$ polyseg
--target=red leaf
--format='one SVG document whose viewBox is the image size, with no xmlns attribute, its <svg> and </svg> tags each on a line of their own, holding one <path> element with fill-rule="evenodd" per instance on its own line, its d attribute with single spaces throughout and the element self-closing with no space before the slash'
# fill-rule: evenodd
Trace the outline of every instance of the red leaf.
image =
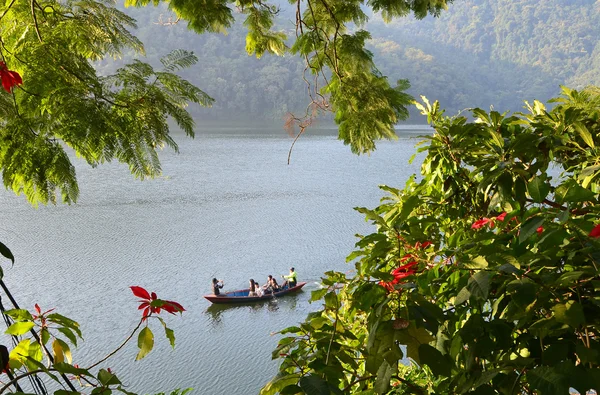
<svg viewBox="0 0 600 395">
<path fill-rule="evenodd" d="M 134 295 L 138 297 L 146 300 L 150 300 L 150 294 L 144 288 L 137 286 L 132 286 L 130 287 Z"/>
<path fill-rule="evenodd" d="M 590 231 L 589 236 L 589 237 L 596 238 L 600 237 L 600 224 L 598 224 Z"/>
<path fill-rule="evenodd" d="M 162 306 L 163 309 L 168 312 L 172 314 L 185 311 L 185 310 L 182 305 L 176 302 L 172 301 L 164 301 L 164 303 Z"/>
<path fill-rule="evenodd" d="M 504 221 L 505 218 L 507 214 L 508 213 L 504 212 L 502 213 L 495 218 L 499 221 Z"/>
<path fill-rule="evenodd" d="M 484 218 L 474 222 L 471 227 L 473 229 L 479 229 L 483 227 L 487 224 L 491 222 L 492 221 L 488 218 Z"/>
<path fill-rule="evenodd" d="M 417 265 L 417 262 L 413 260 L 408 263 L 397 268 L 393 270 L 391 274 L 394 275 L 408 271 L 414 266 Z"/>
<path fill-rule="evenodd" d="M 0 61 L 0 78 L 2 83 L 3 89 L 10 93 L 12 87 L 19 85 L 23 83 L 20 75 L 16 72 L 8 69 L 4 61 Z"/>
<path fill-rule="evenodd" d="M 424 249 L 433 244 L 432 242 L 428 241 L 427 241 L 420 245 L 421 250 L 422 249 Z"/>
<path fill-rule="evenodd" d="M 147 318 L 150 314 L 150 307 L 145 307 L 147 308 L 143 311 L 142 320 L 146 320 Z"/>
<path fill-rule="evenodd" d="M 11 92 L 11 88 L 12 86 L 9 79 L 8 78 L 4 78 L 3 75 L 0 75 L 0 76 L 4 90 L 8 92 L 9 93 Z"/>
<path fill-rule="evenodd" d="M 38 314 L 41 314 L 41 309 L 40 307 L 36 302 L 35 306 L 34 306 Z"/>
<path fill-rule="evenodd" d="M 157 298 L 157 294 L 154 292 L 151 293 L 151 298 L 152 300 L 156 300 Z"/>
</svg>

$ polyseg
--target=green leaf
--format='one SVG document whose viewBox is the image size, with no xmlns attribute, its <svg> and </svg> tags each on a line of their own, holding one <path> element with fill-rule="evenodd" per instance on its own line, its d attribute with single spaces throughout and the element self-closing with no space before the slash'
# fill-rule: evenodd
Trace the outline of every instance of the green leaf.
<svg viewBox="0 0 600 395">
<path fill-rule="evenodd" d="M 414 208 L 421 204 L 421 201 L 418 196 L 410 196 L 402 205 L 402 207 L 399 218 L 397 218 L 401 221 L 405 221 L 410 215 L 413 212 Z"/>
<path fill-rule="evenodd" d="M 108 388 L 104 387 L 96 387 L 91 391 L 91 395 L 110 395 L 112 394 L 112 390 Z"/>
<path fill-rule="evenodd" d="M 5 314 L 17 321 L 33 321 L 33 317 L 28 310 L 24 309 L 12 309 L 4 312 L 4 315 Z"/>
<path fill-rule="evenodd" d="M 567 380 L 564 376 L 556 371 L 555 368 L 547 366 L 539 366 L 526 373 L 527 381 L 530 385 L 532 389 L 537 389 L 543 394 L 569 394 L 569 386 L 566 384 Z"/>
<path fill-rule="evenodd" d="M 593 138 L 591 134 L 585 125 L 579 122 L 574 122 L 573 125 L 574 128 L 580 136 L 588 146 L 593 148 L 595 146 Z"/>
<path fill-rule="evenodd" d="M 451 373 L 452 364 L 435 348 L 427 344 L 421 344 L 418 351 L 420 360 L 422 364 L 429 366 L 434 375 L 439 376 L 449 377 Z"/>
<path fill-rule="evenodd" d="M 73 365 L 66 363 L 57 363 L 53 364 L 53 366 L 59 373 L 68 374 L 72 374 L 78 376 L 91 376 L 90 372 L 88 370 L 80 368 L 74 367 Z"/>
<path fill-rule="evenodd" d="M 543 216 L 535 216 L 530 218 L 522 225 L 519 236 L 519 243 L 522 243 L 528 239 L 532 235 L 536 232 L 539 227 L 542 226 L 545 220 Z"/>
<path fill-rule="evenodd" d="M 385 360 L 384 360 L 377 371 L 377 375 L 374 386 L 375 391 L 379 394 L 384 394 L 389 390 L 391 377 L 395 373 L 395 369 Z"/>
<path fill-rule="evenodd" d="M 463 262 L 461 266 L 468 269 L 484 269 L 488 267 L 488 263 L 486 259 L 482 256 L 477 256 L 469 261 Z"/>
<path fill-rule="evenodd" d="M 47 316 L 47 319 L 51 322 L 53 322 L 61 326 L 66 327 L 70 329 L 76 333 L 81 339 L 81 332 L 79 328 L 79 324 L 75 321 L 58 313 L 54 313 Z"/>
<path fill-rule="evenodd" d="M 67 337 L 72 344 L 76 346 L 77 346 L 77 338 L 73 332 L 73 331 L 68 328 L 64 327 L 61 327 L 57 328 L 57 330 Z"/>
<path fill-rule="evenodd" d="M 35 324 L 32 322 L 15 322 L 9 326 L 5 332 L 5 333 L 10 335 L 19 336 L 24 334 L 31 330 L 34 326 Z"/>
<path fill-rule="evenodd" d="M 311 302 L 317 301 L 323 298 L 324 295 L 328 292 L 328 288 L 324 288 L 320 289 L 314 290 L 311 292 L 311 298 L 310 296 L 309 302 L 313 303 Z"/>
<path fill-rule="evenodd" d="M 417 328 L 411 323 L 407 329 L 396 331 L 396 335 L 397 339 L 400 344 L 406 345 L 407 349 L 407 357 L 411 358 L 420 365 L 419 350 L 420 345 L 425 344 L 432 342 L 434 338 L 426 329 L 421 327 Z"/>
<path fill-rule="evenodd" d="M 316 317 L 310 320 L 310 326 L 314 329 L 319 330 L 323 325 L 327 324 L 331 324 L 331 323 L 330 319 L 326 317 L 320 316 L 321 317 Z"/>
<path fill-rule="evenodd" d="M 16 347 L 11 350 L 9 354 L 10 362 L 9 360 L 9 365 L 11 369 L 19 369 L 23 364 L 29 355 L 30 341 L 29 339 L 24 339 L 18 343 Z"/>
<path fill-rule="evenodd" d="M 492 276 L 492 273 L 484 271 L 478 271 L 470 277 L 469 282 L 469 287 L 471 295 L 480 300 L 486 300 L 488 296 L 490 285 L 490 280 Z"/>
<path fill-rule="evenodd" d="M 140 350 L 136 356 L 136 360 L 140 360 L 146 356 L 152 349 L 154 345 L 154 336 L 151 330 L 146 325 L 140 332 L 138 336 L 138 347 Z"/>
<path fill-rule="evenodd" d="M 260 395 L 274 395 L 279 392 L 284 388 L 290 385 L 294 385 L 298 383 L 298 379 L 301 377 L 298 373 L 288 374 L 283 372 L 279 372 L 270 382 L 261 389 Z"/>
<path fill-rule="evenodd" d="M 326 308 L 331 309 L 337 309 L 338 305 L 338 297 L 335 291 L 330 291 L 332 292 L 328 292 L 325 296 L 325 304 Z"/>
<path fill-rule="evenodd" d="M 40 330 L 40 337 L 43 345 L 47 344 L 50 338 L 50 335 L 48 329 L 45 327 Z"/>
<path fill-rule="evenodd" d="M 12 253 L 8 247 L 4 244 L 1 241 L 0 243 L 0 254 L 6 258 L 10 260 L 11 260 L 12 264 L 14 264 L 15 259 Z"/>
<path fill-rule="evenodd" d="M 328 384 L 324 379 L 316 375 L 311 375 L 306 376 L 302 377 L 299 381 L 299 385 L 306 394 L 317 395 L 330 395 L 330 392 Z"/>
<path fill-rule="evenodd" d="M 543 202 L 547 196 L 550 190 L 550 186 L 545 180 L 540 177 L 534 177 L 527 185 L 527 189 L 529 194 L 534 201 L 534 202 L 539 203 Z"/>
<path fill-rule="evenodd" d="M 577 280 L 585 273 L 582 271 L 571 271 L 573 272 L 568 272 L 564 273 L 555 281 L 556 285 L 563 286 L 571 286 L 577 282 Z"/>
<path fill-rule="evenodd" d="M 467 287 L 465 285 L 459 292 L 455 299 L 454 303 L 455 307 L 467 301 L 471 297 L 471 293 Z"/>
<path fill-rule="evenodd" d="M 571 300 L 564 304 L 557 304 L 552 307 L 554 314 L 554 318 L 559 322 L 564 323 L 576 328 L 585 323 L 585 317 L 582 305 L 579 303 Z"/>
<path fill-rule="evenodd" d="M 170 344 L 172 348 L 175 348 L 175 338 L 174 331 L 171 329 L 165 326 L 164 328 L 165 330 L 165 335 L 169 341 Z"/>
<path fill-rule="evenodd" d="M 281 395 L 286 395 L 305 394 L 303 393 L 302 388 L 295 384 L 291 385 L 289 385 L 283 388 L 279 393 Z"/>
<path fill-rule="evenodd" d="M 556 188 L 555 193 L 555 197 L 556 203 L 562 204 L 566 202 L 572 202 L 574 203 L 591 201 L 596 199 L 596 194 L 590 190 L 582 187 L 576 181 L 572 179 L 568 179 Z"/>
<path fill-rule="evenodd" d="M 576 343 L 576 351 L 577 355 L 583 364 L 587 364 L 588 363 L 592 364 L 596 364 L 599 359 L 600 354 L 599 350 L 585 347 L 582 343 Z"/>
<path fill-rule="evenodd" d="M 112 373 L 105 369 L 101 369 L 98 373 L 98 379 L 102 385 L 106 386 L 115 385 L 120 385 L 121 383 L 120 381 L 115 374 Z"/>
</svg>

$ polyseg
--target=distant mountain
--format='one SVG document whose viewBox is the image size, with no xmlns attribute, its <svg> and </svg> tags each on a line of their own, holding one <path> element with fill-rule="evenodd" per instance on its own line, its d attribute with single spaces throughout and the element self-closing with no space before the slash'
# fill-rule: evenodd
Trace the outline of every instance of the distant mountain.
<svg viewBox="0 0 600 395">
<path fill-rule="evenodd" d="M 373 35 L 370 45 L 380 71 L 392 80 L 407 78 L 411 83 L 410 93 L 416 96 L 423 94 L 430 99 L 438 99 L 450 115 L 465 108 L 477 106 L 487 108 L 491 106 L 500 111 L 521 109 L 523 100 L 546 100 L 558 93 L 560 84 L 578 88 L 592 84 L 600 84 L 600 1 L 582 0 L 456 0 L 440 18 L 428 17 L 420 21 L 408 16 L 385 24 L 378 15 L 372 15 L 367 27 Z M 304 63 L 291 55 L 283 57 L 266 56 L 259 60 L 245 54 L 245 33 L 241 23 L 236 24 L 227 35 L 209 34 L 197 35 L 187 30 L 184 23 L 171 24 L 172 18 L 164 8 L 126 9 L 139 22 L 138 37 L 145 43 L 149 62 L 156 63 L 159 57 L 176 48 L 192 49 L 200 59 L 199 64 L 186 72 L 186 77 L 216 99 L 215 107 L 195 112 L 198 119 L 225 120 L 239 119 L 268 120 L 282 119 L 286 112 L 302 112 L 308 101 L 302 75 Z M 282 2 L 280 27 L 293 34 L 293 10 Z M 115 69 L 121 62 L 104 62 L 97 67 L 107 72 Z M 421 116 L 412 116 L 409 123 L 422 123 Z"/>
</svg>

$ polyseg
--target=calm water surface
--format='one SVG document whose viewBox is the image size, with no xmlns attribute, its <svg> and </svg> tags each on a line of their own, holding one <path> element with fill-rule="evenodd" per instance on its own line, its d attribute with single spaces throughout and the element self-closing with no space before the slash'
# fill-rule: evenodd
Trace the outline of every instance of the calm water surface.
<svg viewBox="0 0 600 395">
<path fill-rule="evenodd" d="M 396 142 L 381 142 L 372 156 L 356 156 L 332 135 L 305 136 L 295 145 L 291 165 L 286 165 L 291 139 L 281 131 L 231 129 L 201 133 L 193 140 L 179 138 L 180 155 L 167 150 L 161 154 L 164 175 L 159 179 L 141 182 L 133 180 L 124 164 L 107 164 L 94 169 L 79 161 L 76 166 L 82 194 L 77 205 L 33 208 L 10 192 L 0 190 L 0 239 L 12 249 L 17 261 L 12 269 L 4 263 L 5 281 L 21 306 L 31 309 L 36 302 L 44 308 L 54 308 L 81 323 L 85 340 L 74 352 L 74 362 L 83 366 L 98 359 L 121 342 L 135 326 L 140 313 L 128 286 L 140 285 L 166 299 L 178 300 L 188 311 L 181 317 L 164 317 L 176 333 L 176 348 L 172 351 L 158 322 L 150 323 L 155 333 L 155 350 L 142 361 L 133 362 L 137 351 L 135 341 L 121 352 L 120 357 L 102 365 L 114 369 L 131 390 L 151 393 L 193 386 L 197 394 L 255 394 L 277 371 L 278 362 L 270 359 L 279 337 L 271 333 L 303 321 L 307 313 L 320 307 L 307 301 L 325 270 L 351 271 L 354 267 L 345 263 L 345 258 L 353 249 L 356 234 L 374 230 L 353 207 L 360 206 L 375 207 L 382 195 L 378 184 L 402 187 L 408 176 L 418 171 L 418 164 L 408 165 L 418 133 L 407 133 Z M 286 274 L 290 266 L 296 266 L 300 281 L 310 282 L 300 294 L 252 306 L 228 307 L 212 306 L 201 295 L 209 293 L 211 277 L 225 279 L 225 290 L 244 288 L 251 277 L 264 284 L 267 274 Z"/>
</svg>

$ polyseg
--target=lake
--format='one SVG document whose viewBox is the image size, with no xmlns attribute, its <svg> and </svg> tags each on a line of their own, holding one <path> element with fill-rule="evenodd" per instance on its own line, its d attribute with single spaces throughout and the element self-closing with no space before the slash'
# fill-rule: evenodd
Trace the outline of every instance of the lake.
<svg viewBox="0 0 600 395">
<path fill-rule="evenodd" d="M 176 136 L 181 152 L 162 151 L 163 177 L 143 182 L 133 179 L 125 165 L 114 163 L 92 168 L 81 161 L 75 161 L 81 192 L 78 204 L 31 208 L 22 197 L 5 190 L 0 191 L 0 239 L 15 253 L 15 267 L 3 262 L 4 281 L 22 307 L 31 310 L 36 302 L 44 309 L 52 308 L 80 322 L 85 339 L 73 353 L 74 363 L 84 366 L 99 359 L 122 342 L 134 328 L 141 314 L 129 286 L 138 285 L 157 293 L 159 298 L 178 301 L 188 310 L 181 316 L 163 316 L 176 335 L 176 349 L 171 349 L 158 321 L 149 322 L 155 334 L 155 349 L 144 360 L 133 362 L 138 348 L 135 340 L 102 366 L 114 370 L 130 390 L 145 393 L 169 392 L 173 389 L 193 387 L 196 394 L 255 394 L 277 373 L 278 361 L 270 358 L 278 340 L 277 331 L 302 322 L 308 313 L 321 307 L 308 302 L 311 290 L 317 289 L 322 273 L 330 269 L 352 273 L 353 265 L 345 263 L 345 257 L 353 250 L 357 235 L 375 230 L 353 207 L 375 207 L 383 194 L 378 188 L 379 183 L 402 188 L 408 176 L 419 171 L 419 160 L 410 166 L 407 161 L 415 152 L 416 136 L 428 130 L 401 129 L 399 141 L 378 143 L 378 150 L 369 156 L 356 156 L 330 133 L 307 134 L 296 142 L 289 166 L 286 160 L 292 139 L 279 129 L 241 127 L 200 130 L 194 140 Z M 215 277 L 225 280 L 224 291 L 246 288 L 250 277 L 264 284 L 269 273 L 279 278 L 294 265 L 300 280 L 309 282 L 300 294 L 250 306 L 213 306 L 201 296 L 210 293 L 210 280 Z"/>
</svg>

